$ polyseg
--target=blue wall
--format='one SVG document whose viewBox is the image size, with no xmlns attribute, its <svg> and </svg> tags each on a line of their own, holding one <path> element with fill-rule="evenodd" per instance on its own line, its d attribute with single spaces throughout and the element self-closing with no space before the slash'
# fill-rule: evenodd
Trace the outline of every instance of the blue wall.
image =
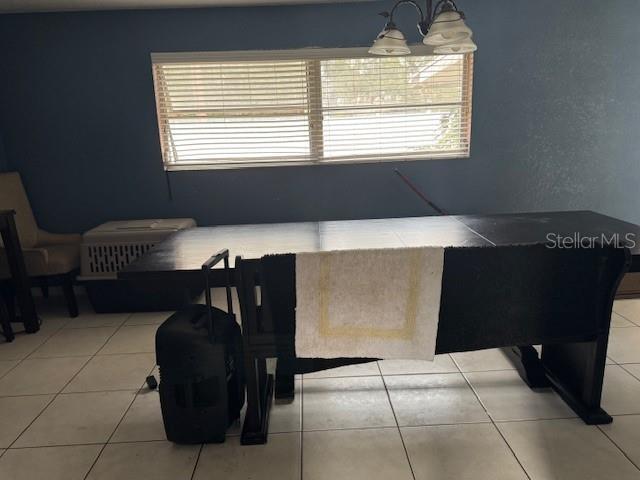
<svg viewBox="0 0 640 480">
<path fill-rule="evenodd" d="M 8 161 L 5 153 L 3 140 L 1 131 L 0 134 L 0 172 L 8 171 L 9 169 Z"/>
<path fill-rule="evenodd" d="M 212 224 L 418 215 L 427 211 L 392 172 L 398 165 L 443 208 L 457 213 L 576 209 L 592 209 L 640 223 L 637 186 L 640 181 L 640 57 L 637 52 L 637 20 L 640 16 L 640 3 L 635 0 L 591 1 L 460 0 L 481 50 L 476 54 L 472 150 L 471 159 L 358 165 L 298 167 L 171 173 L 173 200 L 169 199 L 158 140 L 149 53 L 166 51 L 280 49 L 314 46 L 366 46 L 382 27 L 376 12 L 391 7 L 392 1 L 279 7 L 12 15 L 0 15 L 0 124 L 9 165 L 21 172 L 41 225 L 59 231 L 82 231 L 106 220 L 163 216 L 194 216 L 200 224 Z M 414 29 L 411 10 L 407 9 L 398 22 L 407 33 Z"/>
</svg>

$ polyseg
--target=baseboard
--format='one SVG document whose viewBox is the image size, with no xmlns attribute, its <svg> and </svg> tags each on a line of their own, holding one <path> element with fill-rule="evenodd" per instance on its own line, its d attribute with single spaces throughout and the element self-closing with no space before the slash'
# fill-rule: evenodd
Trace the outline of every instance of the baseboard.
<svg viewBox="0 0 640 480">
<path fill-rule="evenodd" d="M 616 299 L 633 298 L 640 298 L 640 273 L 634 273 L 627 273 L 623 279 L 620 285 L 616 294 Z"/>
</svg>

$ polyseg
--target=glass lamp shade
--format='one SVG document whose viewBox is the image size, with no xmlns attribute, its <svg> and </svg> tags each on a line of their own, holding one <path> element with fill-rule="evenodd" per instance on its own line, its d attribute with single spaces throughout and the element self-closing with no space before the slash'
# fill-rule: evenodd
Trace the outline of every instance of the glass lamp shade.
<svg viewBox="0 0 640 480">
<path fill-rule="evenodd" d="M 406 55 L 410 54 L 410 50 L 407 44 L 405 37 L 402 32 L 394 28 L 385 28 L 374 41 L 368 52 L 375 55 L 395 56 Z"/>
<path fill-rule="evenodd" d="M 434 47 L 434 54 L 437 54 L 441 55 L 446 54 L 460 54 L 469 53 L 473 52 L 477 50 L 477 45 L 473 41 L 471 36 L 460 41 Z"/>
<path fill-rule="evenodd" d="M 444 11 L 437 15 L 423 40 L 423 44 L 435 46 L 458 42 L 471 37 L 472 33 L 471 29 L 465 24 L 461 14 L 457 11 L 450 10 Z"/>
</svg>

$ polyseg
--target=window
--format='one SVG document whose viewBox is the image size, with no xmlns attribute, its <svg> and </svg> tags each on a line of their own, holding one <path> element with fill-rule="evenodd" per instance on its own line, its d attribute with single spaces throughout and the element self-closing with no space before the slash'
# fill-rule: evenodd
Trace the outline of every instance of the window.
<svg viewBox="0 0 640 480">
<path fill-rule="evenodd" d="M 361 49 L 305 49 L 296 51 L 152 54 L 153 70 L 160 135 L 164 164 L 166 170 L 218 168 L 299 164 L 319 164 L 348 162 L 468 157 L 470 145 L 473 55 L 428 55 L 423 52 L 408 57 L 372 57 Z"/>
</svg>

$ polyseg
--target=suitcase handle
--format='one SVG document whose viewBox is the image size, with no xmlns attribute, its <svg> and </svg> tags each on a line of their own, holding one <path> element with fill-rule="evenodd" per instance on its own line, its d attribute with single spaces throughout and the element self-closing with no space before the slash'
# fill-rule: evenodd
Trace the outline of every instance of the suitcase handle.
<svg viewBox="0 0 640 480">
<path fill-rule="evenodd" d="M 224 260 L 224 267 L 226 274 L 226 287 L 227 310 L 230 315 L 233 315 L 233 310 L 231 288 L 231 277 L 229 265 L 229 249 L 222 249 L 213 256 L 208 259 L 201 267 L 205 278 L 205 299 L 207 307 L 208 332 L 211 343 L 215 342 L 213 326 L 212 303 L 210 288 L 209 275 L 210 270 L 222 260 Z"/>
</svg>

